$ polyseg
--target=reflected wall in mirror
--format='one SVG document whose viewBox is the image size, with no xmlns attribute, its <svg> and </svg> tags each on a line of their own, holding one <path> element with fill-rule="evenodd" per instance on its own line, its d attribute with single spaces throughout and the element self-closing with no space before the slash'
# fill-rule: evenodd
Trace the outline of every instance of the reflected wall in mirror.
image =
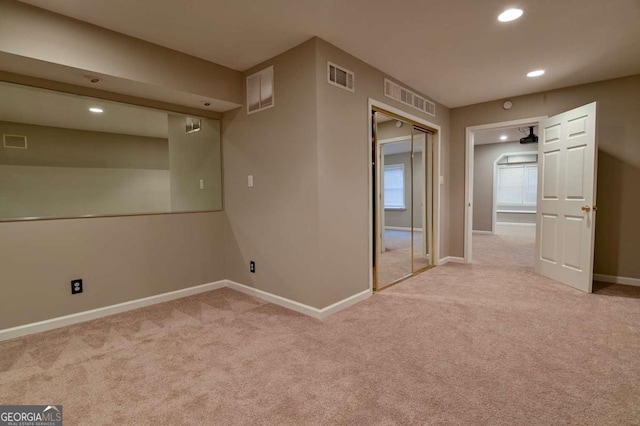
<svg viewBox="0 0 640 426">
<path fill-rule="evenodd" d="M 411 186 L 407 179 L 411 176 L 411 166 L 410 157 L 411 145 L 410 134 L 407 139 L 396 141 L 392 139 L 387 142 L 382 141 L 379 146 L 381 175 L 380 182 L 381 207 L 379 221 L 381 239 L 379 248 L 378 281 L 381 286 L 391 283 L 412 273 L 411 256 L 411 237 L 410 233 L 411 219 L 411 193 Z"/>
<path fill-rule="evenodd" d="M 189 116 L 181 114 L 8 83 L 0 82 L 0 133 L 2 137 L 0 148 L 0 220 L 146 214 L 197 211 L 213 211 L 222 209 L 221 146 L 219 120 Z"/>
<path fill-rule="evenodd" d="M 412 215 L 413 267 L 414 272 L 425 269 L 432 265 L 430 252 L 432 235 L 431 229 L 432 193 L 432 183 L 431 178 L 433 174 L 432 169 L 432 139 L 430 134 L 414 127 L 413 132 L 412 160 L 413 164 L 413 198 Z"/>
</svg>

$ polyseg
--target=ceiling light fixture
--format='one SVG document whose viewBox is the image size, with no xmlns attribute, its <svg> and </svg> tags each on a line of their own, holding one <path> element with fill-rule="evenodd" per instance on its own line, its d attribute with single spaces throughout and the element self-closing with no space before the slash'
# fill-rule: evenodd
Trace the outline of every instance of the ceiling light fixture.
<svg viewBox="0 0 640 426">
<path fill-rule="evenodd" d="M 498 16 L 498 20 L 501 22 L 510 22 L 515 20 L 519 18 L 523 15 L 523 9 L 512 8 L 508 9 L 503 12 Z"/>
<path fill-rule="evenodd" d="M 527 77 L 531 77 L 530 78 L 542 76 L 544 73 L 545 75 L 545 71 L 541 69 L 537 70 L 535 70 L 528 73 L 527 72 Z"/>
<path fill-rule="evenodd" d="M 89 111 L 93 113 L 103 113 L 103 109 L 95 107 L 91 107 L 90 109 L 89 107 Z"/>
<path fill-rule="evenodd" d="M 502 135 L 501 137 L 500 135 L 500 140 L 504 141 L 507 140 L 507 136 L 506 135 Z"/>
</svg>

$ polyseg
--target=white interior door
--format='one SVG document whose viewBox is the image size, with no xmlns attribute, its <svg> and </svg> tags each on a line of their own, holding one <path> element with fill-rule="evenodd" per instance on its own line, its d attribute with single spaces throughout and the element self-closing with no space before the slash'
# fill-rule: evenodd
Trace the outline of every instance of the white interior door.
<svg viewBox="0 0 640 426">
<path fill-rule="evenodd" d="M 594 249 L 597 152 L 597 129 L 596 119 L 597 103 L 595 102 L 540 121 L 539 161 L 536 252 L 535 265 L 536 272 L 586 292 L 592 292 L 593 258 Z"/>
</svg>

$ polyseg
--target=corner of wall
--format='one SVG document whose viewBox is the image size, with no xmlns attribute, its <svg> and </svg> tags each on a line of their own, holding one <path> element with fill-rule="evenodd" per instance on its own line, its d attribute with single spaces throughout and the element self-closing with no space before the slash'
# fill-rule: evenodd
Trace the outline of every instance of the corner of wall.
<svg viewBox="0 0 640 426">
<path fill-rule="evenodd" d="M 317 239 L 318 223 L 317 169 L 318 159 L 317 134 L 316 39 L 311 39 L 244 72 L 245 76 L 268 66 L 274 66 L 274 107 L 249 115 L 244 107 L 223 114 L 223 139 L 225 206 L 228 224 L 225 240 L 228 248 L 225 259 L 227 278 L 261 291 L 311 306 L 322 308 L 320 297 L 323 288 L 318 282 Z M 256 274 L 249 272 L 249 260 L 256 261 Z M 254 177 L 254 187 L 248 187 L 247 175 Z"/>
</svg>

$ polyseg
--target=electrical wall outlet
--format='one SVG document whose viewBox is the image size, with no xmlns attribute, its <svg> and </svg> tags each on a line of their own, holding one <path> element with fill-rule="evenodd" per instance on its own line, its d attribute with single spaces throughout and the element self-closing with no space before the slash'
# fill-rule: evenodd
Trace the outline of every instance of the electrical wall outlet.
<svg viewBox="0 0 640 426">
<path fill-rule="evenodd" d="M 254 261 L 250 261 L 250 271 L 251 273 L 255 273 L 256 271 L 256 266 Z"/>
<path fill-rule="evenodd" d="M 83 292 L 83 280 L 81 279 L 71 280 L 71 295 L 81 293 Z"/>
</svg>

